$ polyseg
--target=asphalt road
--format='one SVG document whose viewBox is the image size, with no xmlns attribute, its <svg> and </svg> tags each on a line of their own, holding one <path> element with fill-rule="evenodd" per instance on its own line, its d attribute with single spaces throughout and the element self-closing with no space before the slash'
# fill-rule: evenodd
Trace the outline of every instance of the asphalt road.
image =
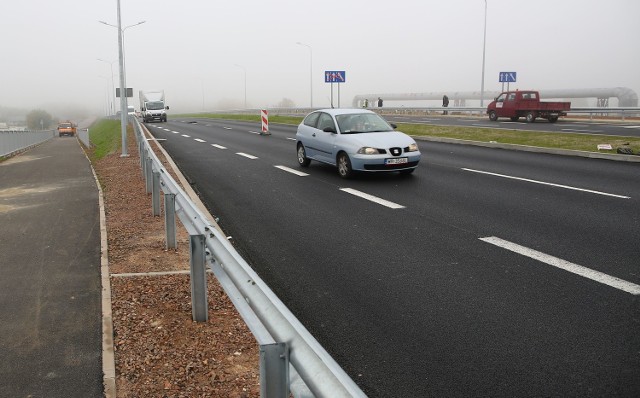
<svg viewBox="0 0 640 398">
<path fill-rule="evenodd" d="M 395 123 L 412 123 L 432 125 L 457 126 L 484 128 L 534 131 L 564 133 L 575 133 L 637 137 L 640 137 L 640 120 L 629 120 L 593 121 L 561 118 L 557 123 L 550 123 L 542 118 L 533 123 L 526 123 L 523 118 L 516 122 L 512 122 L 507 118 L 501 118 L 496 122 L 491 122 L 487 116 L 479 117 L 449 115 L 445 116 L 439 115 L 420 116 L 392 115 L 385 114 L 384 117 L 389 121 Z"/>
<path fill-rule="evenodd" d="M 186 175 L 246 259 L 273 290 L 370 397 L 479 396 L 640 396 L 640 244 L 640 182 L 638 164 L 456 145 L 419 142 L 424 159 L 413 175 L 365 175 L 345 182 L 333 168 L 313 162 L 307 170 L 297 167 L 293 126 L 271 125 L 271 136 L 260 136 L 258 125 L 240 122 L 190 119 L 148 126 Z M 361 198 L 359 192 L 374 196 L 373 200 Z M 290 171 L 304 171 L 304 177 Z"/>
</svg>

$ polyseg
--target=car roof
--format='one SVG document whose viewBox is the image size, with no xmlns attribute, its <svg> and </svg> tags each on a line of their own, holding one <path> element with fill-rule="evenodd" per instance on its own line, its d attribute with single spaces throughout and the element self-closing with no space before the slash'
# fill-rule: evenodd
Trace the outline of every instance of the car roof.
<svg viewBox="0 0 640 398">
<path fill-rule="evenodd" d="M 333 116 L 339 115 L 350 114 L 361 114 L 365 113 L 374 114 L 375 112 L 369 110 L 357 108 L 329 108 L 327 109 L 321 109 L 314 111 L 317 112 L 324 112 L 329 114 Z"/>
</svg>

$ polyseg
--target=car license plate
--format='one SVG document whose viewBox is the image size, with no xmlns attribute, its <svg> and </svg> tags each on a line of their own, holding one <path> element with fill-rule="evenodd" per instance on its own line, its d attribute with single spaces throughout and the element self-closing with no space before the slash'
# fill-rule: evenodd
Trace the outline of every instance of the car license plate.
<svg viewBox="0 0 640 398">
<path fill-rule="evenodd" d="M 385 163 L 386 165 L 401 164 L 408 163 L 408 159 L 407 157 L 403 157 L 401 158 L 389 158 L 385 159 Z"/>
</svg>

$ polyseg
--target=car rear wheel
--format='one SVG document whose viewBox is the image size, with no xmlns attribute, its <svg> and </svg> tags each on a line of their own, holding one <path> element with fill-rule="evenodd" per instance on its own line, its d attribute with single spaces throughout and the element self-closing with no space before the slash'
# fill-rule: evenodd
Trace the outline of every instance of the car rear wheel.
<svg viewBox="0 0 640 398">
<path fill-rule="evenodd" d="M 490 121 L 497 121 L 498 117 L 496 112 L 494 111 L 490 111 L 489 113 L 489 117 Z"/>
<path fill-rule="evenodd" d="M 554 123 L 558 121 L 558 116 L 552 116 L 548 118 L 548 120 L 550 123 Z"/>
<path fill-rule="evenodd" d="M 338 155 L 337 162 L 338 172 L 341 177 L 347 179 L 353 175 L 353 171 L 351 165 L 350 159 L 346 153 L 343 152 Z"/>
<path fill-rule="evenodd" d="M 308 167 L 310 163 L 310 159 L 306 157 L 306 152 L 304 147 L 303 144 L 299 143 L 298 146 L 297 150 L 297 154 L 298 162 L 301 167 Z"/>
</svg>

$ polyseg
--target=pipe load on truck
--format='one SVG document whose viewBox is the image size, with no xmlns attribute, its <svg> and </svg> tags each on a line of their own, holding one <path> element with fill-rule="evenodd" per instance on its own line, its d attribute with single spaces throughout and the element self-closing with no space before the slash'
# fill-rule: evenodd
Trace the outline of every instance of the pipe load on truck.
<svg viewBox="0 0 640 398">
<path fill-rule="evenodd" d="M 158 91 L 139 91 L 140 105 L 140 109 L 143 120 L 146 123 L 154 121 L 167 122 L 167 115 L 166 110 L 170 109 L 165 103 L 165 97 L 163 89 Z"/>
</svg>

